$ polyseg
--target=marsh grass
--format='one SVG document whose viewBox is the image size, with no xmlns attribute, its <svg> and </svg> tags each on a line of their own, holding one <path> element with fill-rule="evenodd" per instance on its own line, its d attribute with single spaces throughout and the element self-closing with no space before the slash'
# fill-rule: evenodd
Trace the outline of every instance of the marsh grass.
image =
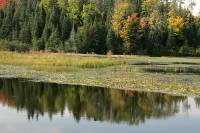
<svg viewBox="0 0 200 133">
<path fill-rule="evenodd" d="M 72 67 L 85 68 L 98 68 L 115 65 L 124 63 L 120 61 L 113 61 L 112 58 L 100 58 L 92 56 L 84 57 L 78 55 L 74 56 L 68 56 L 63 53 L 51 53 L 33 52 L 25 53 L 7 52 L 0 52 L 0 64 L 13 65 L 28 66 L 28 68 L 31 68 L 37 70 L 46 70 L 44 69 L 51 70 L 49 69 L 55 70 L 62 71 L 70 69 L 71 71 Z"/>
</svg>

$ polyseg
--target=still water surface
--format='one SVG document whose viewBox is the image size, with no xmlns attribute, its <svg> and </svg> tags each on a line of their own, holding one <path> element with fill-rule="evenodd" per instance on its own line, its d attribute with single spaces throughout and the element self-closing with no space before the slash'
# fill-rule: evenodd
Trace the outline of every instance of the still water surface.
<svg viewBox="0 0 200 133">
<path fill-rule="evenodd" d="M 168 94 L 126 91 L 93 87 L 79 86 L 64 85 L 44 83 L 36 83 L 20 79 L 14 79 L 0 78 L 0 132 L 3 133 L 68 133 L 131 133 L 176 133 L 180 132 L 183 133 L 200 133 L 200 98 L 166 95 Z"/>
</svg>

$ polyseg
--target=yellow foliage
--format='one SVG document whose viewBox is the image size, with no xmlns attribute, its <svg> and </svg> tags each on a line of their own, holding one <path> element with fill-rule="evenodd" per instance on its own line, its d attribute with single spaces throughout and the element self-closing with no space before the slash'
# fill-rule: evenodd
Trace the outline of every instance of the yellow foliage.
<svg viewBox="0 0 200 133">
<path fill-rule="evenodd" d="M 84 17 L 88 17 L 93 13 L 95 12 L 96 8 L 93 2 L 90 2 L 90 3 L 83 5 L 83 10 L 82 15 L 83 19 Z"/>
<path fill-rule="evenodd" d="M 185 24 L 184 19 L 180 16 L 173 15 L 175 14 L 171 11 L 168 13 L 169 18 L 168 16 L 168 27 L 172 32 L 179 33 L 181 32 Z"/>
<path fill-rule="evenodd" d="M 114 8 L 114 13 L 112 17 L 112 28 L 118 33 L 121 28 L 122 21 L 127 10 L 128 10 L 129 6 L 130 6 L 128 2 L 116 2 L 114 7 L 115 9 Z"/>
<path fill-rule="evenodd" d="M 57 5 L 58 3 L 59 8 L 68 8 L 66 7 L 67 1 L 65 0 L 57 0 Z"/>
<path fill-rule="evenodd" d="M 148 13 L 154 12 L 153 11 L 158 9 L 162 4 L 160 0 L 144 0 L 144 1 L 141 6 L 143 11 L 146 11 Z"/>
<path fill-rule="evenodd" d="M 49 0 L 41 0 L 41 4 L 46 10 L 48 8 L 49 4 Z"/>
</svg>

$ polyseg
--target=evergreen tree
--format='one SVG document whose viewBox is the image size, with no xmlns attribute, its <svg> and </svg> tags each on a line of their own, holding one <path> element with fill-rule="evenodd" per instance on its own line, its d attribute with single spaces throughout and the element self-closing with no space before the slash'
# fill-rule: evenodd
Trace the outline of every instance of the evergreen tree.
<svg viewBox="0 0 200 133">
<path fill-rule="evenodd" d="M 90 52 L 94 52 L 100 54 L 105 54 L 107 51 L 106 40 L 106 36 L 107 32 L 104 25 L 102 24 L 101 20 L 96 19 L 94 20 L 93 29 L 93 34 L 92 36 L 94 40 L 91 44 L 91 46 L 90 46 L 92 51 Z"/>
<path fill-rule="evenodd" d="M 43 9 L 39 4 L 38 2 L 35 12 L 35 15 L 33 21 L 32 28 L 32 32 L 33 38 L 37 39 L 41 37 L 42 35 L 43 30 L 45 25 L 45 17 L 46 17 L 45 13 Z"/>
<path fill-rule="evenodd" d="M 46 23 L 44 28 L 42 36 L 42 40 L 43 40 L 45 45 L 45 49 L 47 49 L 47 44 L 52 31 L 52 29 L 50 27 L 50 23 L 48 23 L 50 22 Z M 48 19 L 48 17 L 46 17 L 46 22 Z"/>
<path fill-rule="evenodd" d="M 13 3 L 9 3 L 5 8 L 3 13 L 2 14 L 3 19 L 2 20 L 2 25 L 0 29 L 0 38 L 4 39 L 7 38 L 5 39 L 9 39 L 11 38 L 10 34 L 11 36 L 12 27 L 12 23 L 14 11 L 14 5 Z"/>
<path fill-rule="evenodd" d="M 106 39 L 106 43 L 108 51 L 110 51 L 115 54 L 121 54 L 122 52 L 122 46 L 120 45 L 121 43 L 119 42 L 121 42 L 117 37 L 115 33 L 111 27 L 108 31 Z"/>
<path fill-rule="evenodd" d="M 70 30 L 71 32 L 72 28 L 71 22 L 69 18 L 66 14 L 66 11 L 63 9 L 60 16 L 60 22 L 61 36 L 61 40 L 63 44 L 67 39 L 68 41 L 70 34 Z"/>
<path fill-rule="evenodd" d="M 30 23 L 28 22 L 24 22 L 21 29 L 19 37 L 19 40 L 24 43 L 31 44 L 32 39 L 31 32 Z"/>
<path fill-rule="evenodd" d="M 77 52 L 77 44 L 76 46 L 77 42 L 78 41 L 80 41 L 77 43 L 82 43 L 81 42 L 80 40 L 75 40 L 77 39 L 76 36 L 78 37 L 79 36 L 77 31 L 76 35 L 75 32 L 75 30 L 73 26 L 72 28 L 69 39 L 68 40 L 65 44 L 65 51 L 70 52 Z"/>
<path fill-rule="evenodd" d="M 197 47 L 200 47 L 200 27 L 197 31 Z"/>
<path fill-rule="evenodd" d="M 47 50 L 52 52 L 56 52 L 60 51 L 61 47 L 60 45 L 61 43 L 59 36 L 60 37 L 57 27 L 56 29 L 54 29 L 50 36 L 48 40 L 49 41 L 45 43 L 47 43 L 46 48 Z"/>
</svg>

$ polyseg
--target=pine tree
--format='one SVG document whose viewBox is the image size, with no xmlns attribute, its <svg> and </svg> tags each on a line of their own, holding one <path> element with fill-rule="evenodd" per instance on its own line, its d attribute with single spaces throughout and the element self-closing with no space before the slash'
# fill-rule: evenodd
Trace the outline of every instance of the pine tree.
<svg viewBox="0 0 200 133">
<path fill-rule="evenodd" d="M 2 21 L 2 25 L 0 29 L 0 38 L 6 39 L 5 38 L 9 39 L 11 38 L 10 34 L 11 36 L 12 27 L 12 23 L 14 11 L 14 4 L 12 3 L 10 3 L 5 7 L 4 12 L 2 17 L 3 17 Z"/>
<path fill-rule="evenodd" d="M 60 22 L 61 36 L 61 40 L 63 44 L 68 38 L 69 40 L 70 32 L 72 29 L 72 25 L 69 18 L 66 14 L 66 11 L 63 9 L 60 16 Z"/>
<path fill-rule="evenodd" d="M 49 51 L 53 52 L 57 52 L 62 48 L 60 46 L 61 42 L 59 37 L 60 37 L 59 33 L 57 28 L 55 29 L 54 29 L 50 36 L 48 40 L 49 41 L 45 43 L 47 43 L 47 45 L 46 49 Z"/>
<path fill-rule="evenodd" d="M 51 23 L 52 23 L 53 28 L 57 27 L 59 23 L 59 16 L 60 12 L 57 4 L 57 0 L 49 0 L 49 5 L 51 10 L 50 17 L 51 18 L 49 18 Z"/>
<path fill-rule="evenodd" d="M 47 44 L 52 31 L 52 29 L 50 27 L 50 23 L 48 21 L 48 17 L 46 17 L 46 21 L 47 23 L 45 25 L 42 36 L 42 40 L 43 40 L 45 45 L 45 49 L 47 49 Z"/>
<path fill-rule="evenodd" d="M 197 31 L 197 47 L 200 47 L 200 26 Z"/>
<path fill-rule="evenodd" d="M 31 44 L 32 39 L 31 32 L 30 23 L 28 22 L 24 22 L 21 29 L 19 37 L 19 40 L 24 43 Z"/>
<path fill-rule="evenodd" d="M 45 18 L 46 16 L 44 10 L 39 3 L 38 3 L 34 13 L 35 13 L 34 20 L 33 18 L 32 31 L 32 37 L 33 49 L 36 50 L 44 50 L 45 46 L 44 44 L 44 40 L 40 37 L 42 37 L 43 29 L 44 31 L 45 22 Z"/>
<path fill-rule="evenodd" d="M 82 42 L 80 40 L 75 40 L 78 38 L 75 38 L 79 36 L 77 31 L 76 35 L 75 33 L 75 30 L 73 26 L 72 28 L 69 39 L 68 40 L 66 44 L 65 45 L 65 51 L 70 52 L 77 52 L 77 44 L 76 46 L 77 42 L 78 41 L 80 42 L 78 43 Z"/>
<path fill-rule="evenodd" d="M 45 17 L 46 17 L 43 9 L 39 4 L 38 2 L 35 12 L 35 15 L 33 21 L 32 28 L 32 32 L 33 38 L 37 39 L 41 37 L 42 35 L 43 30 L 45 25 Z"/>
<path fill-rule="evenodd" d="M 115 54 L 119 54 L 122 53 L 122 48 L 120 44 L 121 44 L 119 39 L 117 37 L 115 33 L 112 29 L 111 27 L 108 31 L 106 39 L 107 50 L 110 51 Z"/>
<path fill-rule="evenodd" d="M 100 54 L 105 54 L 107 51 L 106 40 L 106 36 L 107 32 L 104 25 L 102 24 L 101 20 L 99 20 L 95 19 L 94 21 L 93 28 L 94 32 L 93 30 L 94 35 L 93 38 L 94 36 L 93 40 L 94 38 L 93 44 L 92 42 L 91 46 L 93 50 L 92 52 L 94 52 Z"/>
</svg>

